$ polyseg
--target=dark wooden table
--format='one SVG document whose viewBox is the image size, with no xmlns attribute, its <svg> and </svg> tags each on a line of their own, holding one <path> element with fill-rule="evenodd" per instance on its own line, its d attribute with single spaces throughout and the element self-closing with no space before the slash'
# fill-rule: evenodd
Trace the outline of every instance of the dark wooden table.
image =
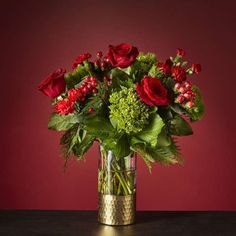
<svg viewBox="0 0 236 236">
<path fill-rule="evenodd" d="M 149 211 L 137 212 L 137 220 L 136 224 L 127 226 L 117 226 L 113 227 L 104 225 L 97 223 L 97 212 L 93 211 L 28 211 L 2 210 L 0 213 L 0 236 L 10 235 L 14 236 L 21 235 L 27 236 L 30 235 L 68 235 L 85 236 L 89 235 L 100 236 L 116 236 L 120 235 L 125 236 L 173 235 L 185 235 L 189 236 L 196 235 L 200 236 L 205 235 L 209 236 L 213 235 L 232 236 L 236 235 L 236 212 L 178 212 L 168 211 L 170 212 Z"/>
</svg>

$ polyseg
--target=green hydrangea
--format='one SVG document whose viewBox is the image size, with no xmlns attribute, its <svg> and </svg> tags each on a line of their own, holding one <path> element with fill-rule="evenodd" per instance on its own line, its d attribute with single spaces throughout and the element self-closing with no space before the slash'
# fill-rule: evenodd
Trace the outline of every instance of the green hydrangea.
<svg viewBox="0 0 236 236">
<path fill-rule="evenodd" d="M 153 53 L 149 53 L 143 54 L 145 53 L 139 53 L 138 57 L 137 58 L 138 61 L 151 65 L 157 62 L 156 55 Z"/>
<path fill-rule="evenodd" d="M 150 115 L 150 110 L 148 106 L 141 102 L 134 88 L 125 88 L 121 90 L 122 91 L 112 93 L 109 99 L 110 105 L 109 107 L 110 111 L 110 118 L 111 122 L 116 128 L 120 130 L 124 130 L 127 133 L 136 133 L 142 131 L 142 130 L 147 123 L 148 125 L 148 119 Z"/>
</svg>

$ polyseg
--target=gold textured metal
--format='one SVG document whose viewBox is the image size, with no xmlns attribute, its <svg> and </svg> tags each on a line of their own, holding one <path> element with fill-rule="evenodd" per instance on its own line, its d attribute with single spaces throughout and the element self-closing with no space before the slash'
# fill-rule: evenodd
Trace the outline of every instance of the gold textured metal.
<svg viewBox="0 0 236 236">
<path fill-rule="evenodd" d="M 134 194 L 125 196 L 107 195 L 103 194 L 99 194 L 98 220 L 99 222 L 108 225 L 125 225 L 132 224 L 135 222 L 136 200 L 136 195 Z"/>
</svg>

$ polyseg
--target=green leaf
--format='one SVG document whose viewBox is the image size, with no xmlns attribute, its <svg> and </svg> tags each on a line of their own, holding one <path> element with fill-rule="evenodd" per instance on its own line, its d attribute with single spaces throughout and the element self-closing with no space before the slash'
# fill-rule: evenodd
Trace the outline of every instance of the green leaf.
<svg viewBox="0 0 236 236">
<path fill-rule="evenodd" d="M 193 133 L 191 126 L 187 123 L 187 121 L 180 116 L 179 115 L 175 115 L 173 119 L 169 121 L 169 126 L 168 124 L 169 131 L 171 135 L 182 136 L 192 135 Z"/>
<path fill-rule="evenodd" d="M 155 78 L 159 78 L 163 76 L 163 74 L 162 73 L 156 65 L 153 65 L 150 69 L 148 73 L 148 76 L 155 77 Z"/>
<path fill-rule="evenodd" d="M 180 115 L 184 115 L 188 114 L 187 111 L 178 104 L 174 103 L 175 104 L 170 105 L 171 110 Z"/>
<path fill-rule="evenodd" d="M 70 128 L 76 123 L 78 123 L 78 119 L 76 115 L 75 114 L 61 115 L 60 115 L 56 113 L 52 113 L 52 114 L 49 119 L 48 125 L 48 129 L 53 130 L 60 131 L 64 131 Z"/>
<path fill-rule="evenodd" d="M 73 88 L 79 83 L 81 82 L 84 77 L 89 75 L 89 73 L 86 67 L 82 65 L 80 65 L 71 73 L 67 73 L 65 74 L 65 78 L 66 84 L 68 89 Z"/>
<path fill-rule="evenodd" d="M 200 120 L 203 116 L 205 112 L 205 109 L 200 90 L 197 86 L 193 85 L 195 86 L 192 86 L 192 91 L 196 93 L 196 95 L 197 95 L 195 100 L 194 103 L 195 104 L 193 108 L 188 111 L 189 115 L 190 115 L 191 121 L 196 121 Z"/>
<path fill-rule="evenodd" d="M 155 147 L 157 143 L 157 139 L 164 125 L 164 123 L 162 119 L 159 115 L 155 113 L 153 116 L 151 121 L 148 126 L 147 126 L 139 133 L 135 136 L 137 136 L 139 140 L 140 139 L 151 145 L 153 147 Z"/>
<path fill-rule="evenodd" d="M 83 138 L 81 142 L 79 142 L 73 147 L 73 151 L 74 155 L 78 157 L 80 160 L 83 156 L 92 145 L 94 141 L 95 137 L 91 135 L 87 134 L 86 134 L 84 138 Z"/>
<path fill-rule="evenodd" d="M 112 85 L 113 85 L 112 87 L 116 89 L 116 88 L 121 89 L 122 87 L 126 87 L 129 88 L 133 86 L 134 86 L 134 82 L 132 78 L 124 71 L 120 69 L 116 68 L 114 70 L 113 68 L 111 72 L 112 78 Z"/>
<path fill-rule="evenodd" d="M 125 157 L 129 155 L 131 151 L 130 152 L 130 147 L 128 138 L 126 134 L 118 133 L 117 133 L 113 136 L 107 137 L 103 137 L 102 141 L 101 139 L 102 144 L 106 150 L 112 150 L 116 157 L 119 158 Z"/>
</svg>

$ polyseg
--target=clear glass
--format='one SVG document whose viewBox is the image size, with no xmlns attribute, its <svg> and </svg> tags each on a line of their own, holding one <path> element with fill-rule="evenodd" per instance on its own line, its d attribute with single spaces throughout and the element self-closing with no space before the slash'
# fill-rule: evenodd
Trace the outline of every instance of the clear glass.
<svg viewBox="0 0 236 236">
<path fill-rule="evenodd" d="M 102 194 L 107 194 L 112 195 L 123 196 L 135 194 L 136 190 L 136 154 L 131 154 L 127 156 L 122 158 L 118 158 L 114 155 L 112 151 L 106 150 L 100 144 L 100 154 L 98 170 L 98 192 Z"/>
</svg>

